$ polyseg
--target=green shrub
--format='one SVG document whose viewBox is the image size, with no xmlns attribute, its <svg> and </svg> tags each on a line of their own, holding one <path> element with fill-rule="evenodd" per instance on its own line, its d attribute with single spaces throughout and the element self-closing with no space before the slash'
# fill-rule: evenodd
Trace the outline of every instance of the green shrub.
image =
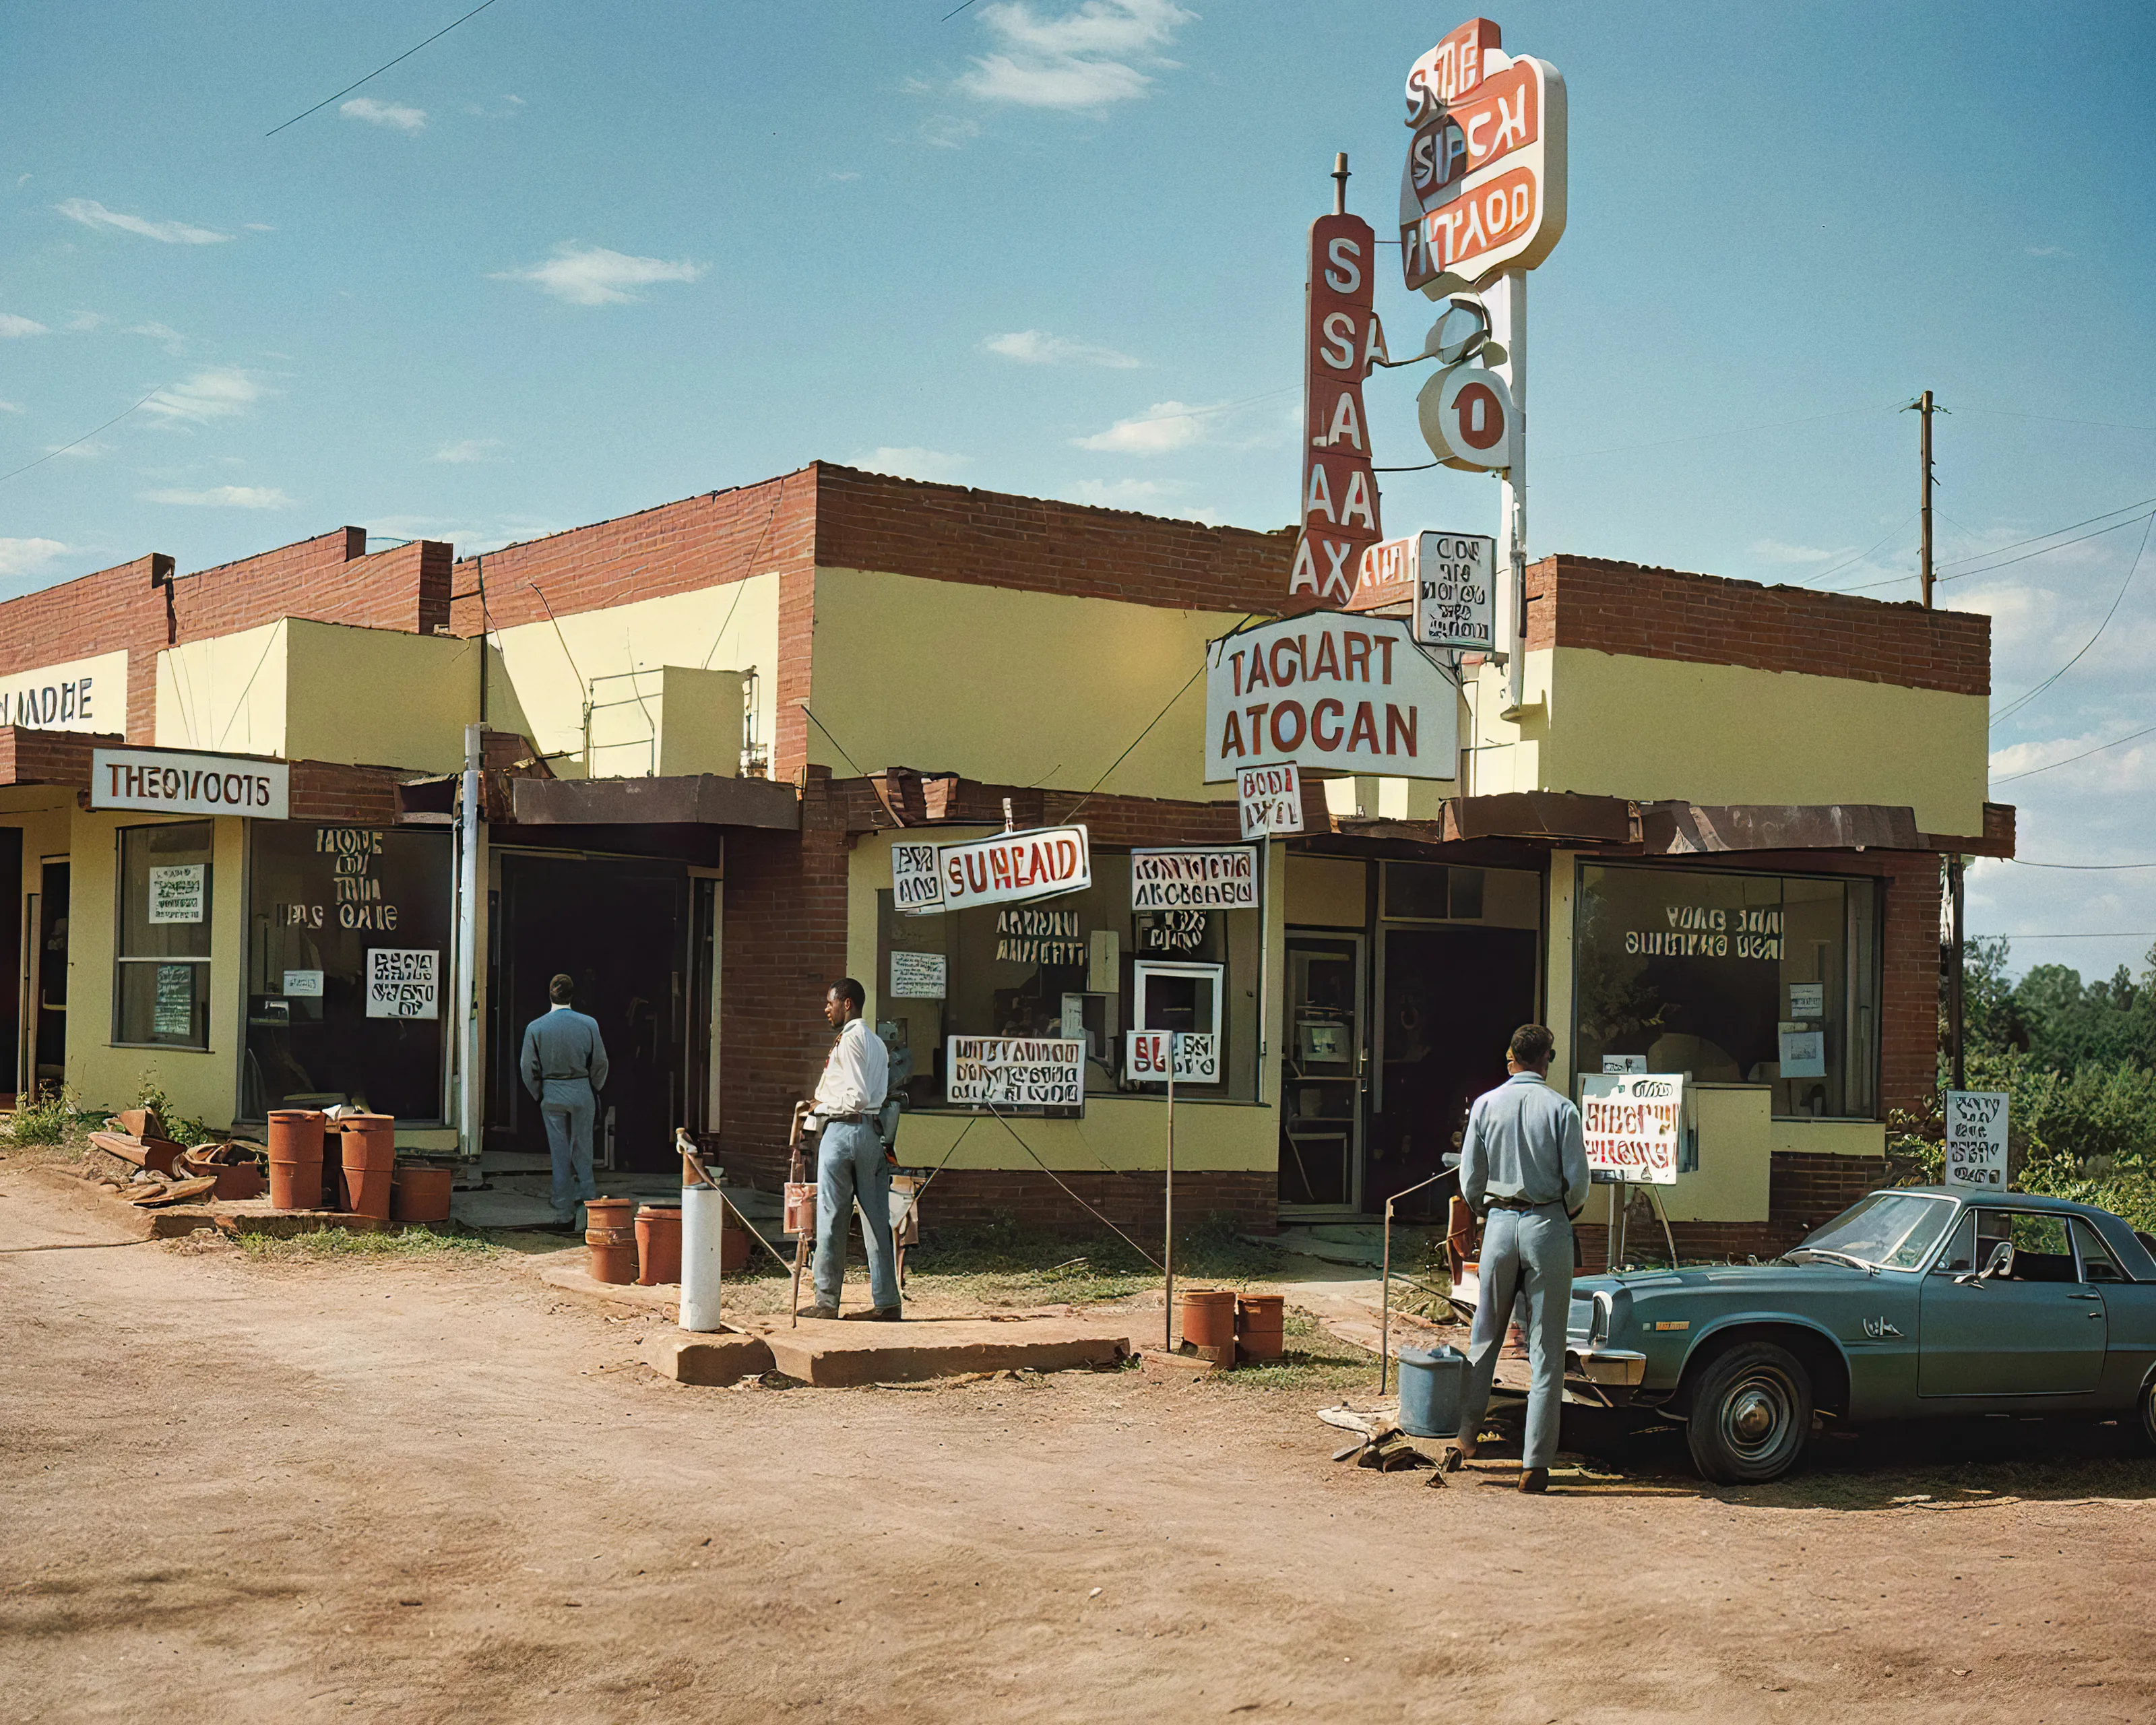
<svg viewBox="0 0 2156 1725">
<path fill-rule="evenodd" d="M 22 1146 L 52 1146 L 64 1143 L 72 1131 L 78 1131 L 97 1117 L 85 1114 L 73 1090 L 64 1087 L 57 1092 L 48 1093 L 17 1109 L 8 1127 L 11 1142 Z"/>
</svg>

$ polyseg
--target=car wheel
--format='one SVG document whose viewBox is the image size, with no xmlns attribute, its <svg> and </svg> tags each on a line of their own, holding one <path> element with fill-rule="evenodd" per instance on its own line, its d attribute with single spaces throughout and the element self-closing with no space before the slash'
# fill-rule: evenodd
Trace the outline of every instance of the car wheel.
<svg viewBox="0 0 2156 1725">
<path fill-rule="evenodd" d="M 1809 1436 L 1813 1412 L 1812 1384 L 1804 1365 L 1788 1351 L 1768 1343 L 1748 1343 L 1732 1348 L 1705 1367 L 1692 1396 L 1687 1430 L 1688 1444 L 1697 1467 L 1707 1480 L 1723 1484 L 1757 1483 L 1778 1478 L 1794 1466 Z"/>
<path fill-rule="evenodd" d="M 2137 1425 L 2142 1448 L 2156 1451 L 2156 1373 L 2143 1385 L 2138 1399 Z"/>
</svg>

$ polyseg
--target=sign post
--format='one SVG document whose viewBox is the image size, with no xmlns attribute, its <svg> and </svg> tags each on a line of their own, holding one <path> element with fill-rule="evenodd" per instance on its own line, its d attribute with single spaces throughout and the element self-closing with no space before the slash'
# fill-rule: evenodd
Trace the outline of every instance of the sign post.
<svg viewBox="0 0 2156 1725">
<path fill-rule="evenodd" d="M 1132 1080 L 1148 1082 L 1165 1079 L 1167 1089 L 1163 1242 L 1164 1309 L 1163 1347 L 1171 1353 L 1174 1349 L 1173 1258 L 1174 1101 L 1176 1067 L 1183 1056 L 1183 1033 L 1164 1030 L 1131 1029 L 1127 1035 L 1126 1072 Z"/>
<path fill-rule="evenodd" d="M 2006 1189 L 2010 1101 L 2006 1093 L 1949 1091 L 1945 1095 L 1945 1122 L 1943 1183 L 1948 1187 L 1998 1193 Z"/>
</svg>

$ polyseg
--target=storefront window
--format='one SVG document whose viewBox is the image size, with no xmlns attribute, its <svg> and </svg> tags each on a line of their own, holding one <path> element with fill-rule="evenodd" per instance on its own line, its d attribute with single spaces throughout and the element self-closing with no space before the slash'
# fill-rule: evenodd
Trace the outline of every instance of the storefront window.
<svg viewBox="0 0 2156 1725">
<path fill-rule="evenodd" d="M 1772 1088 L 1774 1114 L 1785 1117 L 1871 1117 L 1876 1106 L 1878 922 L 1876 882 L 1866 879 L 1791 876 L 1588 865 L 1580 870 L 1575 957 L 1577 1070 L 1596 1073 L 1609 1056 L 1644 1060 L 1648 1072 L 1688 1072 L 1695 1081 L 1762 1084 Z"/>
<path fill-rule="evenodd" d="M 911 1108 L 945 1106 L 945 1043 L 952 1036 L 990 1035 L 1083 1039 L 1088 1044 L 1086 1090 L 1089 1096 L 1137 1089 L 1122 1076 L 1126 1031 L 1137 1027 L 1215 1034 L 1218 1078 L 1178 1086 L 1178 1098 L 1255 1099 L 1260 914 L 1256 910 L 1133 911 L 1129 855 L 1094 850 L 1091 889 L 1034 904 L 988 906 L 920 916 L 896 911 L 890 891 L 879 893 L 878 1026 L 892 1045 Z"/>
<path fill-rule="evenodd" d="M 203 1049 L 208 1047 L 213 834 L 213 822 L 198 821 L 124 829 L 121 831 L 113 1040 L 117 1044 Z"/>
<path fill-rule="evenodd" d="M 450 849 L 445 833 L 259 821 L 251 826 L 247 1034 L 242 1114 L 259 1121 L 270 1109 L 349 1103 L 418 1123 L 443 1118 L 447 1014 L 444 1009 L 451 932 Z"/>
</svg>

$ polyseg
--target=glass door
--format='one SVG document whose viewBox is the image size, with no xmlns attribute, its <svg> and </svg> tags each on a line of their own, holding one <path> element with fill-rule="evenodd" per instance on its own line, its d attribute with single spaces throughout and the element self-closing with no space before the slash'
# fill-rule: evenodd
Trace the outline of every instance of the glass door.
<svg viewBox="0 0 2156 1725">
<path fill-rule="evenodd" d="M 1291 932 L 1286 938 L 1286 1045 L 1281 1062 L 1282 1136 L 1280 1151 L 1279 1200 L 1283 1211 L 1352 1214 L 1360 1207 L 1363 1101 L 1368 1063 L 1363 1019 L 1364 944 L 1362 935 L 1301 935 Z"/>
</svg>

